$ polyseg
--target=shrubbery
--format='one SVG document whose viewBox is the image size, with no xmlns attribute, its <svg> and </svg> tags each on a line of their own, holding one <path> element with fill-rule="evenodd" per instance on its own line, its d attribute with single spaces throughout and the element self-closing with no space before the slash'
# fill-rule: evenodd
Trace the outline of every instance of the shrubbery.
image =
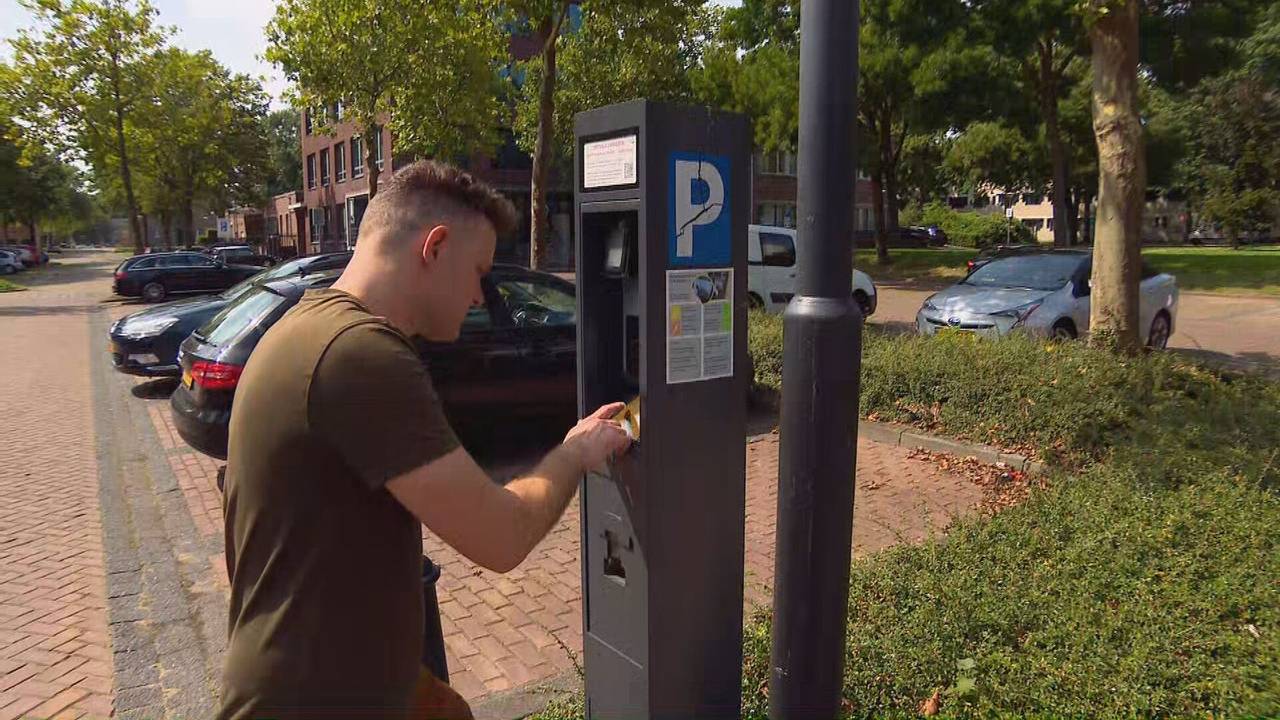
<svg viewBox="0 0 1280 720">
<path fill-rule="evenodd" d="M 1007 243 L 1035 243 L 1035 235 L 1021 223 L 1015 220 L 1008 220 L 998 213 L 983 213 L 971 211 L 957 211 L 939 203 L 930 203 L 924 207 L 921 215 L 920 224 L 927 226 L 936 224 L 947 234 L 950 244 L 978 248 Z"/>
</svg>

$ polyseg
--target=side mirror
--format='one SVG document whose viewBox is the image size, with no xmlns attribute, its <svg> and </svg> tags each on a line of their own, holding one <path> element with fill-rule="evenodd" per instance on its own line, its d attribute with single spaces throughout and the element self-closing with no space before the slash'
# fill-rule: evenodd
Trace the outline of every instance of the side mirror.
<svg viewBox="0 0 1280 720">
<path fill-rule="evenodd" d="M 1090 279 L 1083 279 L 1074 281 L 1074 293 L 1076 297 L 1082 297 L 1090 295 L 1091 290 Z"/>
</svg>

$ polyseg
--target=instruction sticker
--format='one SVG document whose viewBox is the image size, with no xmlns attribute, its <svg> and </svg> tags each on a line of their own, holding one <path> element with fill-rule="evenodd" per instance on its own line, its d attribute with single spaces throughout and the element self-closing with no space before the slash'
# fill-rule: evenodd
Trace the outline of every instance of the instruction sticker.
<svg viewBox="0 0 1280 720">
<path fill-rule="evenodd" d="M 733 269 L 714 270 L 668 270 L 667 275 L 667 383 L 672 384 L 698 381 L 733 376 Z"/>
</svg>

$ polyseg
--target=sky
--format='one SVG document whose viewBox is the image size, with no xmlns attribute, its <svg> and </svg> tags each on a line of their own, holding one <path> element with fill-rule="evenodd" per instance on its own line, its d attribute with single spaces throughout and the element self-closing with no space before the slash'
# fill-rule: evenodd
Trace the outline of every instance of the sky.
<svg viewBox="0 0 1280 720">
<path fill-rule="evenodd" d="M 280 71 L 260 57 L 266 49 L 263 28 L 273 13 L 274 3 L 270 0 L 152 0 L 159 11 L 158 24 L 176 27 L 172 40 L 177 45 L 190 50 L 210 50 L 217 59 L 233 71 L 246 73 L 263 79 L 265 89 L 276 99 L 275 106 L 282 106 L 278 99 L 286 84 Z M 5 41 L 0 49 L 0 57 L 11 58 L 11 50 L 7 41 L 18 34 L 18 29 L 32 25 L 32 16 L 15 0 L 0 0 L 0 38 Z"/>
<path fill-rule="evenodd" d="M 263 79 L 265 89 L 274 98 L 274 107 L 281 107 L 280 96 L 287 85 L 280 71 L 261 58 L 266 48 L 263 28 L 273 14 L 274 0 L 152 0 L 159 11 L 159 24 L 176 27 L 173 42 L 189 50 L 210 50 L 217 59 L 233 71 L 246 73 Z M 0 53 L 0 58 L 10 58 L 12 53 L 7 40 L 17 35 L 18 29 L 32 25 L 32 16 L 15 0 L 0 0 Z M 737 5 L 741 0 L 712 0 L 721 5 Z"/>
</svg>

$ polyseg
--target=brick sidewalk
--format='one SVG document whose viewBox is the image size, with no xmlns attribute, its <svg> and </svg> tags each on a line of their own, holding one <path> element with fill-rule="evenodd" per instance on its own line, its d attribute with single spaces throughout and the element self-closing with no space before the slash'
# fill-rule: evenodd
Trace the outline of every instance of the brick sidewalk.
<svg viewBox="0 0 1280 720">
<path fill-rule="evenodd" d="M 582 647 L 578 514 L 576 501 L 556 528 L 517 569 L 504 576 L 480 569 L 424 530 L 425 551 L 443 569 L 438 591 L 452 685 L 473 702 L 494 694 L 550 678 L 570 670 Z M 952 516 L 979 504 L 982 489 L 965 479 L 939 470 L 935 464 L 908 457 L 909 450 L 863 440 L 859 442 L 854 553 L 864 555 L 900 542 L 919 541 L 932 531 L 944 529 Z M 746 521 L 746 602 L 748 607 L 770 602 L 776 505 L 777 435 L 764 435 L 747 442 L 748 483 Z M 151 413 L 162 443 L 174 450 L 168 456 L 198 528 L 207 533 L 221 533 L 222 521 L 215 481 L 217 463 L 193 451 L 184 451 L 167 412 Z M 212 582 L 227 584 L 220 556 L 211 563 Z"/>
<path fill-rule="evenodd" d="M 91 283 L 72 282 L 55 288 L 0 295 L 0 315 L 4 327 L 0 349 L 0 373 L 4 389 L 4 412 L 0 424 L 0 719 L 108 717 L 113 709 L 112 651 L 108 632 L 98 485 L 88 355 L 90 348 L 87 317 L 101 290 L 101 279 Z M 66 272 L 58 267 L 40 271 L 50 275 Z"/>
</svg>

